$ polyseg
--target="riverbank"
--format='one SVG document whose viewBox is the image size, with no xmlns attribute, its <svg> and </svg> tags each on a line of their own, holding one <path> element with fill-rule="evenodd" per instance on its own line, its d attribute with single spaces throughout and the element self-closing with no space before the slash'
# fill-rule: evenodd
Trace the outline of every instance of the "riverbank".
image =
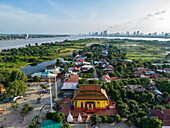
<svg viewBox="0 0 170 128">
<path fill-rule="evenodd" d="M 4 53 L 6 52 L 0 54 L 0 68 L 3 70 L 14 70 L 18 69 L 25 72 L 28 76 L 35 72 L 43 70 L 47 65 L 56 63 L 56 58 L 61 57 L 67 57 L 68 54 L 75 50 L 79 50 L 86 46 L 86 41 L 80 41 L 74 40 L 76 41 L 70 41 L 60 42 L 42 43 L 44 44 L 34 46 L 28 45 L 27 47 L 15 49 L 8 50 L 9 52 L 9 54 Z"/>
</svg>

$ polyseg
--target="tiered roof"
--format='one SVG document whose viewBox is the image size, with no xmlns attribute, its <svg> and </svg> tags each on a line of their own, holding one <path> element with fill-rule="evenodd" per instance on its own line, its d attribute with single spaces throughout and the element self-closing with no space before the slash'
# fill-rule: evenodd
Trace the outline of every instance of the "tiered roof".
<svg viewBox="0 0 170 128">
<path fill-rule="evenodd" d="M 78 93 L 76 93 L 73 99 L 74 100 L 108 100 L 108 97 L 105 90 L 100 88 L 102 87 L 99 85 L 81 85 L 78 91 Z"/>
</svg>

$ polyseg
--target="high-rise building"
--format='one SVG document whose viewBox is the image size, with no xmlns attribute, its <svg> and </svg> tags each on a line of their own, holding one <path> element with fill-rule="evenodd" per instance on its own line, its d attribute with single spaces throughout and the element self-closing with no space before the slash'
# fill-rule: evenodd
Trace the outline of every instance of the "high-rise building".
<svg viewBox="0 0 170 128">
<path fill-rule="evenodd" d="M 108 35 L 107 30 L 106 30 L 104 31 L 103 31 L 102 35 L 104 35 L 104 36 Z"/>
<path fill-rule="evenodd" d="M 136 33 L 135 30 L 133 34 L 135 37 Z"/>
<path fill-rule="evenodd" d="M 127 31 L 126 34 L 126 36 L 129 36 L 129 31 Z"/>
<path fill-rule="evenodd" d="M 139 35 L 139 31 L 137 31 L 136 33 L 137 37 Z"/>
</svg>

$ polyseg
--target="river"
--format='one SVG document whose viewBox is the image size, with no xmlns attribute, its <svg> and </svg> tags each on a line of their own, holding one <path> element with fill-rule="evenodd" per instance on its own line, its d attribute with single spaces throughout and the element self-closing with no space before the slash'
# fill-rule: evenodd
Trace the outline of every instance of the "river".
<svg viewBox="0 0 170 128">
<path fill-rule="evenodd" d="M 52 61 L 43 62 L 38 64 L 35 66 L 27 65 L 22 69 L 20 70 L 22 71 L 28 76 L 29 76 L 34 73 L 37 72 L 44 70 L 46 66 L 53 64 L 57 63 L 56 62 L 56 60 L 52 60 Z"/>
<path fill-rule="evenodd" d="M 25 45 L 32 44 L 30 45 L 35 45 L 35 43 L 41 44 L 44 43 L 48 43 L 57 41 L 59 42 L 63 41 L 67 39 L 68 40 L 75 40 L 89 38 L 98 38 L 115 39 L 125 39 L 142 40 L 151 40 L 166 41 L 170 41 L 170 39 L 158 38 L 147 38 L 131 37 L 108 37 L 92 36 L 70 36 L 66 37 L 60 37 L 48 38 L 44 38 L 28 39 L 11 40 L 0 40 L 0 52 L 3 49 L 17 48 L 21 47 L 25 47 Z M 28 76 L 35 72 L 37 72 L 44 69 L 47 65 L 53 64 L 57 61 L 56 60 L 52 60 L 52 61 L 43 62 L 35 66 L 32 66 L 28 65 L 24 67 L 24 68 L 20 70 L 24 72 L 28 75 Z"/>
<path fill-rule="evenodd" d="M 41 44 L 44 43 L 49 43 L 57 41 L 60 42 L 66 40 L 66 39 L 71 40 L 75 40 L 87 38 L 84 36 L 68 36 L 66 37 L 61 37 L 45 38 L 41 38 L 25 39 L 9 40 L 0 40 L 0 51 L 3 49 L 8 49 L 15 48 L 24 47 L 29 44 L 34 45 L 35 45 L 35 43 Z"/>
<path fill-rule="evenodd" d="M 160 38 L 150 38 L 134 37 L 110 37 L 94 36 L 70 36 L 66 37 L 61 37 L 45 38 L 40 38 L 30 39 L 26 39 L 10 40 L 0 40 L 0 52 L 3 49 L 8 49 L 15 48 L 24 47 L 29 44 L 34 45 L 35 45 L 35 43 L 41 44 L 44 43 L 48 43 L 57 41 L 60 42 L 66 40 L 66 39 L 71 40 L 75 40 L 89 38 L 99 38 L 114 39 L 126 39 L 141 40 L 151 40 L 166 41 L 170 41 L 170 39 Z"/>
</svg>

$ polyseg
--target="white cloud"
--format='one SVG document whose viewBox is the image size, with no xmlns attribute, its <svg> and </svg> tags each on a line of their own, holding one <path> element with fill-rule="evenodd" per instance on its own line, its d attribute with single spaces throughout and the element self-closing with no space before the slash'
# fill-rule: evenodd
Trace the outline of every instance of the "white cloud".
<svg viewBox="0 0 170 128">
<path fill-rule="evenodd" d="M 109 30 L 114 32 L 118 31 L 121 32 L 121 31 L 125 32 L 128 31 L 132 31 L 130 32 L 136 31 L 138 30 L 146 33 L 149 32 L 170 32 L 170 25 L 169 27 L 170 19 L 170 9 L 165 9 L 167 10 L 162 10 L 148 14 L 142 18 L 138 19 L 133 19 L 133 20 L 129 22 L 125 21 L 124 23 L 120 23 L 115 25 L 111 25 L 107 28 L 111 29 Z"/>
<path fill-rule="evenodd" d="M 1 4 L 0 5 L 0 19 L 1 23 L 0 28 L 0 33 L 56 33 L 61 34 L 68 33 L 66 34 L 73 33 L 85 33 L 90 31 L 101 30 L 102 30 L 103 26 L 107 26 L 108 23 L 112 23 L 114 21 L 100 20 L 94 20 L 93 18 L 95 17 L 96 13 L 92 14 L 90 19 L 74 19 L 74 15 L 73 18 L 68 20 L 55 18 L 44 14 L 39 14 L 31 13 L 21 9 Z"/>
<path fill-rule="evenodd" d="M 170 31 L 170 25 L 169 27 L 170 17 L 170 9 L 166 8 L 162 8 L 151 13 L 147 14 L 148 13 L 143 13 L 143 16 L 139 15 L 140 18 L 135 19 L 136 17 L 134 19 L 126 18 L 121 17 L 121 20 L 116 18 L 102 19 L 98 19 L 98 15 L 100 15 L 98 12 L 97 7 L 95 10 L 95 8 L 89 11 L 94 13 L 86 14 L 89 15 L 85 18 L 79 18 L 80 13 L 78 12 L 74 12 L 73 10 L 67 9 L 68 10 L 63 9 L 56 3 L 49 2 L 50 7 L 52 7 L 54 11 L 55 13 L 55 11 L 68 17 L 69 18 L 63 19 L 65 18 L 62 19 L 56 16 L 55 17 L 40 13 L 31 13 L 26 11 L 19 8 L 15 8 L 11 6 L 0 4 L 0 33 L 55 33 L 62 34 L 67 33 L 65 34 L 74 33 L 86 33 L 90 31 L 102 31 L 106 29 L 108 29 L 110 33 L 111 32 L 131 31 L 135 31 L 137 30 L 145 32 L 152 32 L 156 31 L 161 32 L 163 31 L 166 32 Z"/>
</svg>

